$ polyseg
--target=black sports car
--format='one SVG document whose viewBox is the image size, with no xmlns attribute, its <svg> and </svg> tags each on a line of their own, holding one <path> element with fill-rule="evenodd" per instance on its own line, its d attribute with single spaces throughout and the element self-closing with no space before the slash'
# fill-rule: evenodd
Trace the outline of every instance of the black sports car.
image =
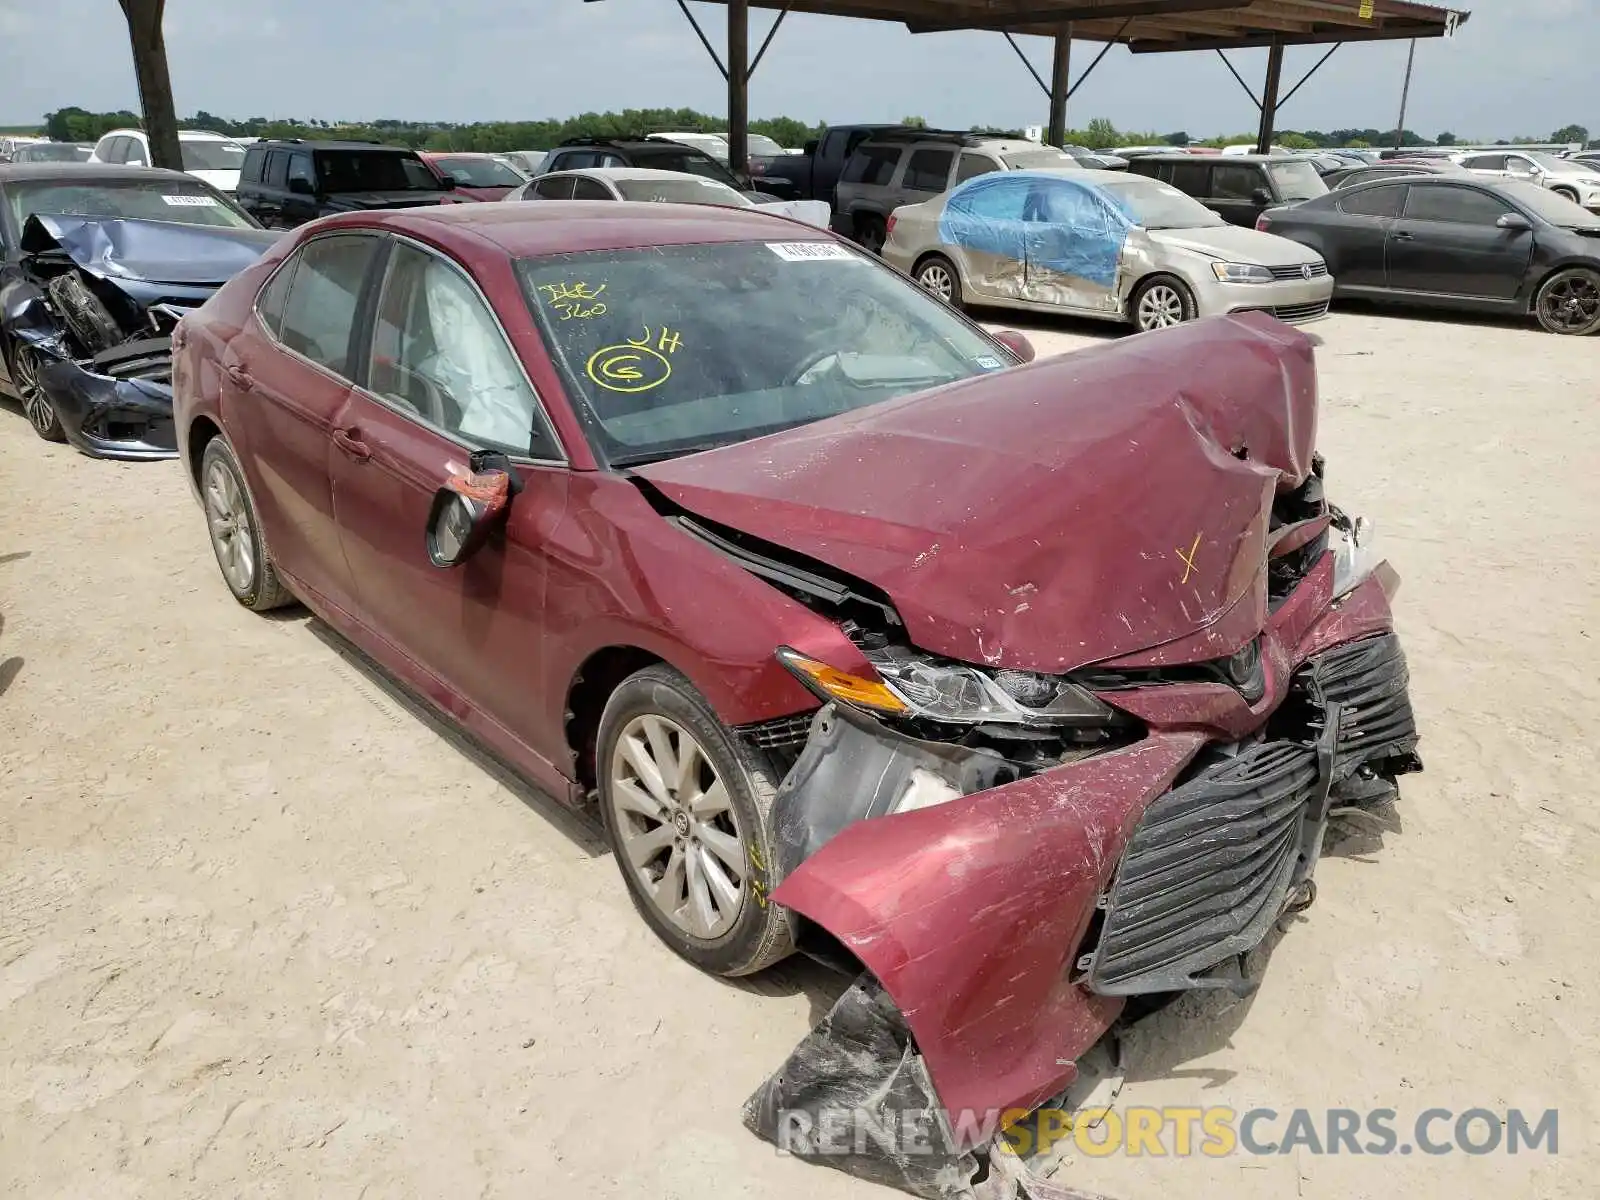
<svg viewBox="0 0 1600 1200">
<path fill-rule="evenodd" d="M 41 163 L 0 165 L 0 392 L 19 399 L 33 431 L 48 441 L 67 441 L 92 456 L 126 459 L 168 458 L 177 454 L 172 424 L 170 336 L 179 319 L 262 253 L 281 234 L 266 231 L 221 193 L 197 178 L 179 172 L 92 164 Z"/>
<path fill-rule="evenodd" d="M 1336 280 L 1335 296 L 1532 316 L 1552 333 L 1583 335 L 1600 332 L 1600 216 L 1543 188 L 1517 181 L 1491 180 L 1469 174 L 1418 174 L 1345 187 L 1304 203 L 1266 210 L 1256 228 L 1295 240 L 1320 252 Z"/>
</svg>

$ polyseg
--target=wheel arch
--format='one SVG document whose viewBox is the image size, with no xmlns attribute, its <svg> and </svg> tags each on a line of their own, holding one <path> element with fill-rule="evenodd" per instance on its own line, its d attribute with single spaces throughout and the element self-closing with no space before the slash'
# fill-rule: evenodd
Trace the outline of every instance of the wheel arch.
<svg viewBox="0 0 1600 1200">
<path fill-rule="evenodd" d="M 625 679 L 649 666 L 665 663 L 676 667 L 658 654 L 635 645 L 613 644 L 595 650 L 581 662 L 569 681 L 566 691 L 563 728 L 571 756 L 572 776 L 586 795 L 597 786 L 596 763 L 597 738 L 602 714 L 609 699 Z"/>
<path fill-rule="evenodd" d="M 221 427 L 209 416 L 199 415 L 189 424 L 186 441 L 185 465 L 195 488 L 199 486 L 201 465 L 205 450 L 211 441 L 223 434 Z"/>
</svg>

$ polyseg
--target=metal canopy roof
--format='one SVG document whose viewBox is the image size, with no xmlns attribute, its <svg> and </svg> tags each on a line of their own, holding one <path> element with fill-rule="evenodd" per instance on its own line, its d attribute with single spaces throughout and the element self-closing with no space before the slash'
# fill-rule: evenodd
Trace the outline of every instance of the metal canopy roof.
<svg viewBox="0 0 1600 1200">
<path fill-rule="evenodd" d="M 1013 34 L 1055 35 L 1070 25 L 1072 39 L 1126 44 L 1134 53 L 1166 52 L 1439 37 L 1450 36 L 1471 14 L 1404 0 L 748 0 L 748 7 L 904 23 L 912 33 L 964 30 L 1004 31 Z"/>
</svg>

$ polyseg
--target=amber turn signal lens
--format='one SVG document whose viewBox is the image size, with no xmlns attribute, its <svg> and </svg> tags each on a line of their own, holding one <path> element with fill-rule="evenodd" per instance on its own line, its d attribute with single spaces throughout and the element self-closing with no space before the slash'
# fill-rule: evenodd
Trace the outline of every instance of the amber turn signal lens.
<svg viewBox="0 0 1600 1200">
<path fill-rule="evenodd" d="M 800 654 L 784 647 L 777 652 L 778 659 L 815 693 L 825 699 L 832 699 L 880 712 L 903 713 L 908 711 L 907 705 L 882 682 L 856 676 Z"/>
</svg>

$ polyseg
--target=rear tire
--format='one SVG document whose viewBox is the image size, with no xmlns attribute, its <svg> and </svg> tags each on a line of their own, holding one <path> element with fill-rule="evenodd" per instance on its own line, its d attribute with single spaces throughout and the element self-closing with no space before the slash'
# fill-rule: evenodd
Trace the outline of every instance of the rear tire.
<svg viewBox="0 0 1600 1200">
<path fill-rule="evenodd" d="M 208 442 L 202 456 L 199 481 L 203 508 L 213 550 L 227 586 L 241 605 L 259 613 L 294 602 L 293 595 L 278 578 L 238 461 L 225 439 L 219 435 Z"/>
<path fill-rule="evenodd" d="M 1575 267 L 1556 272 L 1541 285 L 1534 298 L 1533 311 L 1543 329 L 1551 333 L 1574 336 L 1592 335 L 1600 331 L 1600 272 L 1589 268 Z"/>
<path fill-rule="evenodd" d="M 1169 275 L 1158 275 L 1143 281 L 1134 292 L 1129 303 L 1129 320 L 1141 333 L 1174 326 L 1194 320 L 1198 313 L 1196 301 L 1189 287 L 1176 277 Z"/>
<path fill-rule="evenodd" d="M 926 290 L 958 309 L 963 308 L 963 300 L 959 272 L 951 261 L 940 255 L 933 254 L 927 256 L 917 264 L 913 276 L 916 282 Z"/>
<path fill-rule="evenodd" d="M 874 254 L 881 254 L 887 235 L 884 217 L 870 213 L 862 213 L 854 216 L 853 221 L 854 237 L 857 243 Z"/>
<path fill-rule="evenodd" d="M 598 729 L 595 767 L 602 815 L 613 854 L 637 911 L 668 948 L 700 969 L 722 976 L 739 976 L 759 971 L 793 952 L 787 913 L 770 901 L 775 854 L 768 816 L 781 775 L 768 760 L 729 731 L 684 675 L 661 663 L 629 675 L 608 699 Z"/>
</svg>

